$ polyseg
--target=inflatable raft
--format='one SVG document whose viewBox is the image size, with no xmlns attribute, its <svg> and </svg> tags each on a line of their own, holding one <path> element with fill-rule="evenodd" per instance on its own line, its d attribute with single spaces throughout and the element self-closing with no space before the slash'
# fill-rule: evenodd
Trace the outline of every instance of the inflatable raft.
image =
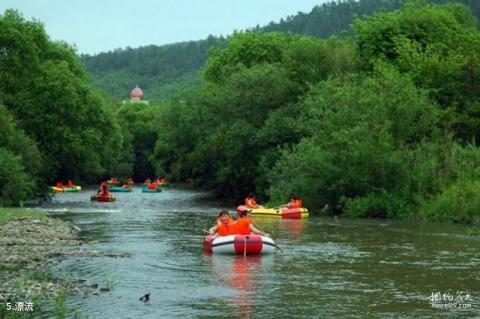
<svg viewBox="0 0 480 319">
<path fill-rule="evenodd" d="M 219 254 L 242 255 L 249 255 L 270 254 L 275 251 L 276 245 L 271 238 L 254 234 L 248 235 L 237 235 L 221 236 L 209 235 L 204 237 L 203 247 L 205 252 Z"/>
<path fill-rule="evenodd" d="M 252 216 L 257 217 L 271 217 L 289 219 L 295 219 L 308 218 L 309 214 L 308 209 L 304 208 L 287 208 L 287 207 L 275 209 L 276 208 L 262 208 L 252 209 L 248 208 L 244 205 L 237 206 L 237 211 L 239 212 L 244 210 L 248 210 Z"/>
<path fill-rule="evenodd" d="M 64 188 L 64 192 L 79 192 L 83 189 L 82 188 L 81 186 L 73 186 L 69 188 L 67 187 Z"/>
<path fill-rule="evenodd" d="M 142 193 L 154 193 L 161 192 L 163 191 L 159 188 L 155 189 L 142 188 Z"/>
<path fill-rule="evenodd" d="M 110 186 L 109 189 L 110 192 L 131 192 L 132 190 L 132 188 L 128 188 L 117 186 Z"/>
<path fill-rule="evenodd" d="M 100 194 L 95 194 L 91 196 L 91 201 L 106 202 L 114 202 L 116 199 L 113 195 L 103 196 L 98 195 Z"/>
<path fill-rule="evenodd" d="M 64 192 L 64 189 L 59 187 L 52 186 L 51 185 L 50 190 L 55 193 Z"/>
</svg>

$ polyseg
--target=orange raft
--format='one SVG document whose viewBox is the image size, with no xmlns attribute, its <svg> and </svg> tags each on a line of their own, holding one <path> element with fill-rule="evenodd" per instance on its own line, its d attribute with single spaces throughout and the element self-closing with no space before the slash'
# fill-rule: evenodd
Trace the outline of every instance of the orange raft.
<svg viewBox="0 0 480 319">
<path fill-rule="evenodd" d="M 253 217 L 268 217 L 288 219 L 300 219 L 309 217 L 309 213 L 308 209 L 304 208 L 289 208 L 285 207 L 281 208 L 259 208 L 251 209 L 244 205 L 237 206 L 237 212 L 248 210 Z"/>
</svg>

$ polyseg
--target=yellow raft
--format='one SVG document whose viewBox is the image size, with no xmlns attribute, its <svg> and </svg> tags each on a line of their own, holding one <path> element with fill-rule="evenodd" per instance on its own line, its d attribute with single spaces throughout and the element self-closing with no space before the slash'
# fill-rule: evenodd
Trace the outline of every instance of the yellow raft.
<svg viewBox="0 0 480 319">
<path fill-rule="evenodd" d="M 309 217 L 309 213 L 308 209 L 304 208 L 286 208 L 288 207 L 280 208 L 264 208 L 250 209 L 243 205 L 242 205 L 237 208 L 237 211 L 248 210 L 253 217 L 269 217 L 289 219 L 301 219 Z"/>
</svg>

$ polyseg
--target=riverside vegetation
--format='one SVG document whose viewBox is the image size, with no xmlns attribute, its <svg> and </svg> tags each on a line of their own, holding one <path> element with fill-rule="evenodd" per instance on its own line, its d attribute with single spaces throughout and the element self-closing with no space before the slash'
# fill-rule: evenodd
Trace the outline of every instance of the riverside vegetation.
<svg viewBox="0 0 480 319">
<path fill-rule="evenodd" d="M 480 210 L 479 153 L 477 145 L 479 130 L 480 39 L 476 21 L 469 8 L 460 4 L 433 5 L 425 1 L 408 1 L 399 10 L 381 12 L 355 20 L 349 33 L 343 37 L 323 39 L 290 33 L 272 33 L 256 30 L 235 33 L 209 52 L 201 82 L 182 90 L 181 96 L 146 106 L 134 103 L 122 105 L 107 98 L 91 86 L 86 71 L 68 44 L 50 41 L 40 22 L 26 20 L 16 11 L 6 11 L 0 18 L 1 67 L 0 148 L 0 196 L 2 205 L 15 205 L 39 192 L 58 178 L 90 182 L 113 175 L 142 177 L 163 174 L 175 181 L 194 180 L 196 185 L 212 189 L 218 196 L 238 200 L 248 191 L 256 191 L 264 201 L 276 204 L 295 194 L 303 198 L 307 207 L 319 209 L 328 205 L 328 213 L 356 217 L 373 217 L 419 219 L 447 222 L 478 223 Z"/>
</svg>

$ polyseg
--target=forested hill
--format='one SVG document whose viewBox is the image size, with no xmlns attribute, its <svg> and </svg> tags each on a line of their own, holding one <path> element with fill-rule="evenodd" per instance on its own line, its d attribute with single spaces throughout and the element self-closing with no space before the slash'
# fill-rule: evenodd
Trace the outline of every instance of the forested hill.
<svg viewBox="0 0 480 319">
<path fill-rule="evenodd" d="M 210 36 L 204 40 L 184 42 L 160 46 L 150 45 L 134 49 L 130 48 L 111 51 L 93 56 L 86 55 L 80 56 L 87 69 L 92 75 L 94 85 L 104 90 L 112 97 L 118 99 L 125 99 L 133 87 L 138 84 L 147 92 L 146 99 L 157 100 L 171 97 L 177 90 L 183 86 L 187 87 L 200 82 L 199 70 L 205 64 L 209 48 L 222 48 L 226 46 L 226 38 Z"/>
<path fill-rule="evenodd" d="M 278 23 L 272 22 L 267 26 L 257 29 L 265 31 L 276 32 L 290 32 L 324 38 L 334 35 L 341 35 L 342 32 L 350 30 L 349 26 L 356 17 L 368 16 L 379 10 L 391 11 L 399 9 L 406 0 L 344 0 L 342 1 L 334 1 L 319 5 L 314 7 L 309 14 L 299 12 L 295 15 L 289 16 L 285 19 L 281 19 Z M 427 2 L 438 4 L 442 4 L 454 2 L 462 3 L 470 7 L 474 15 L 478 18 L 480 17 L 480 0 L 427 0 Z"/>
<path fill-rule="evenodd" d="M 143 88 L 149 100 L 159 100 L 171 98 L 176 95 L 180 95 L 186 89 L 201 83 L 200 70 L 205 63 L 210 48 L 225 48 L 227 39 L 210 36 L 206 40 L 184 42 L 160 46 L 150 45 L 134 49 L 130 48 L 111 51 L 93 56 L 85 55 L 81 57 L 91 75 L 94 85 L 102 89 L 111 97 L 121 100 L 127 98 L 129 92 L 137 84 Z M 272 22 L 268 26 L 254 28 L 261 31 L 289 32 L 325 38 L 334 35 L 340 35 L 347 30 L 355 17 L 370 15 L 376 11 L 382 10 L 391 11 L 399 8 L 405 0 L 348 0 L 344 1 L 334 1 L 314 7 L 310 13 L 299 13 L 277 23 Z M 431 0 L 428 2 L 440 4 L 451 2 L 459 2 L 469 6 L 476 17 L 480 17 L 480 0 Z"/>
</svg>

